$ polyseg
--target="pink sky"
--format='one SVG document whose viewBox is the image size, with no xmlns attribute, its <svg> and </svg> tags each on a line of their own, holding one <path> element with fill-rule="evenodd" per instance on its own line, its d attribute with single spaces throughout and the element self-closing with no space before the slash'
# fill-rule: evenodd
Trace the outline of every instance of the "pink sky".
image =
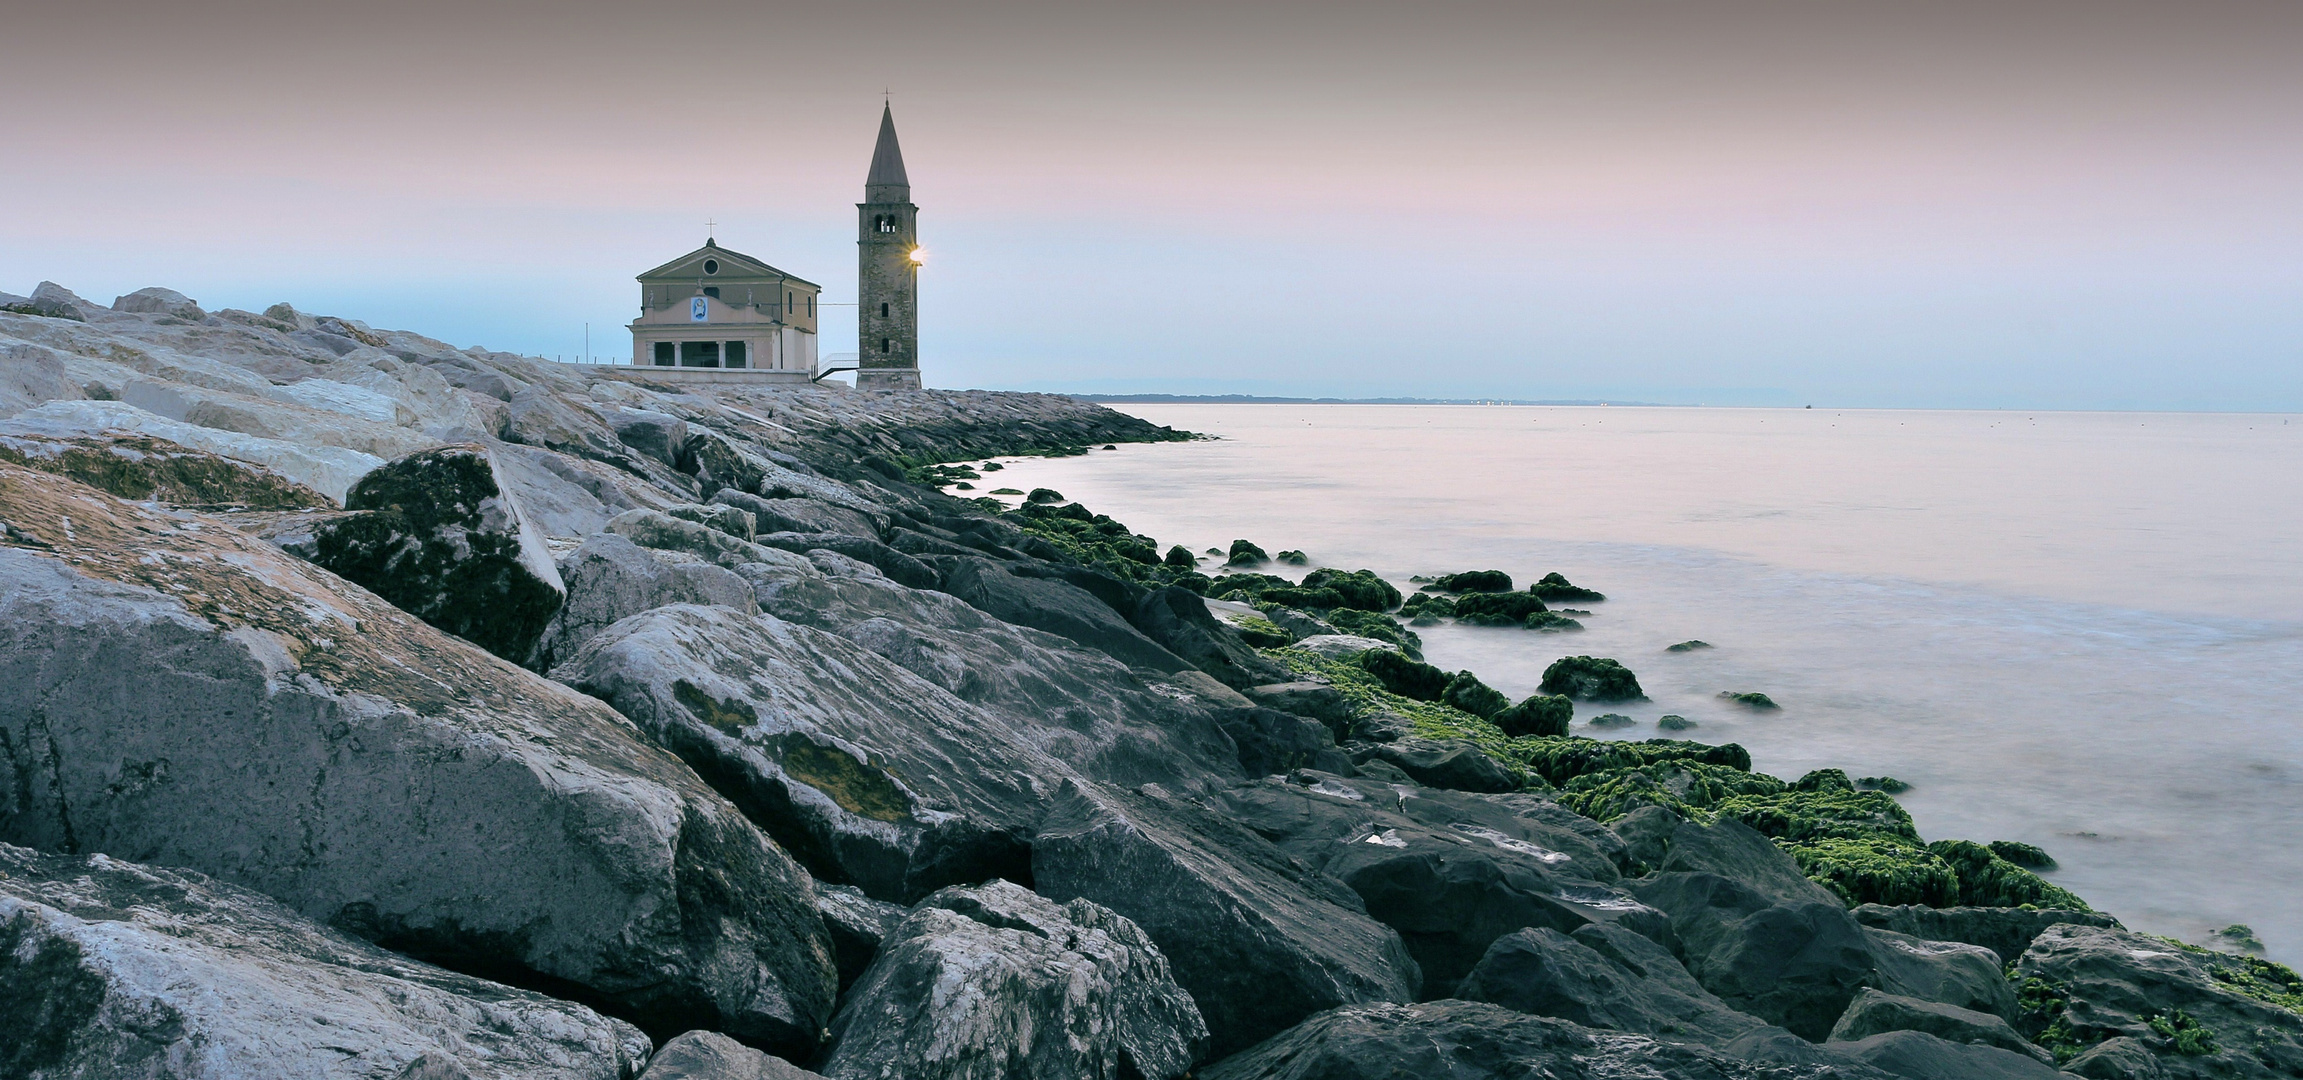
<svg viewBox="0 0 2303 1080">
<path fill-rule="evenodd" d="M 52 278 L 95 298 L 162 283 L 216 306 L 296 305 L 547 356 L 626 347 L 636 273 L 694 246 L 713 217 L 721 240 L 853 297 L 853 216 L 882 90 L 891 90 L 932 259 L 924 280 L 923 349 L 931 383 L 1046 388 L 1905 404 L 2303 409 L 2303 4 L 1939 4 L 1039 5 L 318 5 L 196 4 L 48 8 L 11 18 L 1 47 L 0 290 Z M 824 351 L 854 348 L 835 319 Z"/>
</svg>

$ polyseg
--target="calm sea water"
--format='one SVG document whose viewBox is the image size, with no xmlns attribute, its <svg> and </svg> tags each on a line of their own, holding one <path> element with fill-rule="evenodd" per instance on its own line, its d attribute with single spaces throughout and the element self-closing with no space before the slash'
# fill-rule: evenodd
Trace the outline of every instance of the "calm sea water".
<svg viewBox="0 0 2303 1080">
<path fill-rule="evenodd" d="M 2062 863 L 2050 877 L 2137 928 L 2198 941 L 2231 922 L 2254 926 L 2276 960 L 2303 962 L 2303 422 L 2303 416 L 1504 407 L 1125 405 L 1127 411 L 1221 440 L 1124 448 L 1071 459 L 1013 461 L 978 486 L 1052 487 L 1161 541 L 1203 550 L 1244 536 L 1273 551 L 1301 547 L 1319 564 L 1372 569 L 1404 585 L 1410 575 L 1499 567 L 1523 584 L 1552 569 L 1608 594 L 1579 635 L 1449 626 L 1421 630 L 1430 662 L 1473 671 L 1514 697 L 1533 692 L 1548 663 L 1570 653 L 1618 657 L 1636 672 L 1653 702 L 1606 707 L 1641 721 L 1615 737 L 1654 737 L 1657 716 L 1676 712 L 1702 724 L 1695 737 L 1747 745 L 1760 769 L 1790 778 L 1823 765 L 1912 782 L 1903 799 L 1926 837 L 2035 842 Z M 1784 708 L 1762 716 L 1723 706 L 1719 690 L 1767 692 Z M 1692 637 L 1718 648 L 1672 655 L 1663 647 Z"/>
</svg>

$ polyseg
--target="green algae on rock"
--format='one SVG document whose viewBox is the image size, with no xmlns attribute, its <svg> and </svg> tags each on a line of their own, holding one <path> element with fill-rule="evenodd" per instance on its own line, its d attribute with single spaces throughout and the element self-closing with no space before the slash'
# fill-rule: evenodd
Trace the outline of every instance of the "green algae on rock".
<svg viewBox="0 0 2303 1080">
<path fill-rule="evenodd" d="M 1599 602 L 1607 599 L 1602 593 L 1574 585 L 1560 573 L 1550 572 L 1527 590 L 1543 600 L 1555 602 Z"/>
<path fill-rule="evenodd" d="M 1644 700 L 1646 696 L 1633 673 L 1614 659 L 1573 656 L 1560 659 L 1547 667 L 1539 688 L 1545 693 L 1562 695 L 1572 699 L 1599 702 Z"/>
</svg>

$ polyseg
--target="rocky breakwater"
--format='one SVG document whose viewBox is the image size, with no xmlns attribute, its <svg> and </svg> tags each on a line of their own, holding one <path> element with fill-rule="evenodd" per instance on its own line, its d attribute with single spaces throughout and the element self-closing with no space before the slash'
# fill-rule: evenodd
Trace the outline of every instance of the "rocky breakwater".
<svg viewBox="0 0 2303 1080">
<path fill-rule="evenodd" d="M 159 289 L 98 306 L 48 285 L 0 317 L 0 845 L 0 1076 L 733 1077 L 1954 1077 L 2297 1075 L 2303 982 L 2284 968 L 2133 935 L 2008 856 L 2040 864 L 2025 847 L 1923 839 L 1891 795 L 1827 769 L 1788 781 L 1759 772 L 1740 746 L 1571 736 L 1579 707 L 1639 698 L 1635 662 L 1560 653 L 1546 692 L 1515 703 L 1471 674 L 1425 664 L 1412 626 L 1448 618 L 1522 626 L 1539 649 L 1605 597 L 1555 574 L 1520 593 L 1497 571 L 1451 575 L 1420 591 L 1283 550 L 1279 573 L 1245 540 L 1213 566 L 1048 491 L 1018 510 L 950 495 L 1004 456 L 1182 437 L 1081 401 L 1033 395 L 658 386 L 293 311 L 213 312 Z"/>
</svg>

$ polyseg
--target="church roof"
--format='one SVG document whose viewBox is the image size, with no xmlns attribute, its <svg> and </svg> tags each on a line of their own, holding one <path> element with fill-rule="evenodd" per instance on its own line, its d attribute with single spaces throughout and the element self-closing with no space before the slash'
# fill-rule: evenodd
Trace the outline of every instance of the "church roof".
<svg viewBox="0 0 2303 1080">
<path fill-rule="evenodd" d="M 908 180 L 892 117 L 892 107 L 884 106 L 882 119 L 867 179 L 867 202 L 908 201 Z M 903 189 L 895 199 L 882 199 L 871 189 L 896 188 Z"/>
<path fill-rule="evenodd" d="M 708 239 L 706 245 L 638 276 L 638 280 L 665 278 L 687 279 L 704 277 L 699 264 L 707 257 L 719 259 L 724 265 L 721 272 L 712 277 L 717 278 L 777 277 L 799 284 L 822 288 L 818 284 L 781 270 L 754 257 L 716 245 L 715 241 Z"/>
</svg>

